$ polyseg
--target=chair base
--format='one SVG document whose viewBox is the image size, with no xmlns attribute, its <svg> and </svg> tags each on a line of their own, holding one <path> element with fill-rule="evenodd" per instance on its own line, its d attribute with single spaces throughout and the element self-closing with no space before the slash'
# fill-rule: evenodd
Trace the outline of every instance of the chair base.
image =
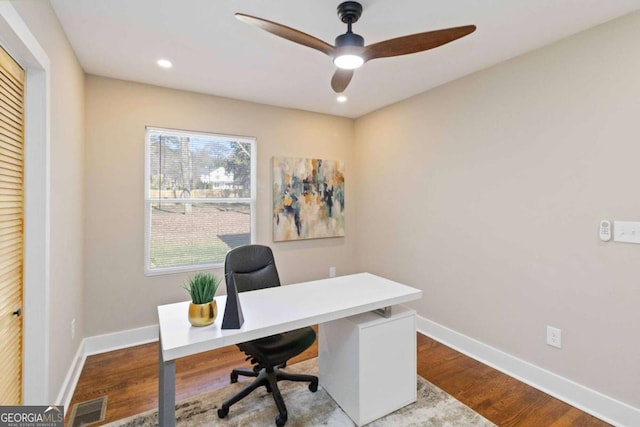
<svg viewBox="0 0 640 427">
<path fill-rule="evenodd" d="M 218 411 L 219 418 L 225 418 L 228 414 L 231 406 L 250 394 L 254 390 L 261 386 L 265 386 L 266 390 L 271 393 L 278 409 L 279 413 L 275 420 L 276 426 L 281 427 L 285 425 L 288 416 L 287 409 L 277 384 L 278 381 L 285 380 L 299 382 L 309 382 L 309 390 L 316 393 L 318 386 L 318 377 L 310 375 L 288 373 L 276 367 L 263 367 L 259 371 L 246 369 L 234 369 L 231 374 L 231 382 L 237 382 L 238 375 L 253 377 L 257 378 L 253 382 L 236 394 L 223 402 Z"/>
</svg>

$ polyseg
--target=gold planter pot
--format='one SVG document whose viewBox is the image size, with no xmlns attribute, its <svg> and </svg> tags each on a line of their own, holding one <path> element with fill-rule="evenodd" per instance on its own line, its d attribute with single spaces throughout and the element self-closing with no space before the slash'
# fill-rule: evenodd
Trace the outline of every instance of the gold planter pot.
<svg viewBox="0 0 640 427">
<path fill-rule="evenodd" d="M 208 303 L 202 304 L 198 304 L 190 303 L 189 308 L 189 321 L 192 325 L 197 327 L 210 325 L 214 322 L 217 315 L 217 304 L 215 300 Z"/>
</svg>

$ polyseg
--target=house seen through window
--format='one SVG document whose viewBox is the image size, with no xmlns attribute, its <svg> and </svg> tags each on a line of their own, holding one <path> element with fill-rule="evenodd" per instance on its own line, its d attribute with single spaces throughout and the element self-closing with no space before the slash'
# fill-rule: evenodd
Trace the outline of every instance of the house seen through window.
<svg viewBox="0 0 640 427">
<path fill-rule="evenodd" d="M 154 274 L 184 270 L 195 270 L 221 265 L 228 249 L 253 242 L 255 174 L 255 138 L 184 131 L 147 127 L 146 134 L 146 224 L 145 274 Z"/>
</svg>

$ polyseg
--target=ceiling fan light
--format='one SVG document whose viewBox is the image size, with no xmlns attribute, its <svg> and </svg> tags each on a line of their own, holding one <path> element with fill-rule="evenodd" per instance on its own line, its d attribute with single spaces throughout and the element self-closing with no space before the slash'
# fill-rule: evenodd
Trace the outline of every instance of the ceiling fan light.
<svg viewBox="0 0 640 427">
<path fill-rule="evenodd" d="M 364 61 L 361 55 L 363 50 L 364 40 L 360 35 L 353 33 L 349 31 L 349 32 L 338 36 L 335 41 L 336 51 L 334 58 L 334 63 L 338 68 L 351 70 L 358 68 L 363 65 Z"/>
<path fill-rule="evenodd" d="M 346 53 L 335 57 L 334 59 L 334 63 L 338 68 L 351 70 L 359 68 L 363 65 L 364 61 L 362 57 L 358 55 L 350 53 Z"/>
</svg>

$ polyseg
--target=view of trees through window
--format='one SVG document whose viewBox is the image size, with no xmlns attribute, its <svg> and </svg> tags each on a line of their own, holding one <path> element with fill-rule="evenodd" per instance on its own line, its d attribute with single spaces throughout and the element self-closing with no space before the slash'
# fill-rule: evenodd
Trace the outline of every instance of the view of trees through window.
<svg viewBox="0 0 640 427">
<path fill-rule="evenodd" d="M 251 242 L 251 219 L 253 206 L 252 189 L 252 154 L 255 141 L 251 138 L 147 128 L 147 272 L 169 270 L 199 268 L 209 265 L 223 263 L 225 254 L 229 249 Z"/>
</svg>

